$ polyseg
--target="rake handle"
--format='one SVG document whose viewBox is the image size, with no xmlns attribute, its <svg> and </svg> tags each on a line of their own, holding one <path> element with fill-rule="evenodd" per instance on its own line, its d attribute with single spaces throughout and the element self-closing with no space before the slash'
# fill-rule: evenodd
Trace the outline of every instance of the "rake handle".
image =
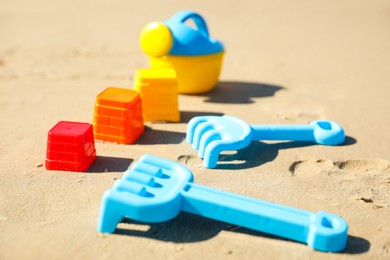
<svg viewBox="0 0 390 260">
<path fill-rule="evenodd" d="M 232 224 L 263 232 L 286 238 L 304 243 L 317 250 L 335 252 L 343 250 L 346 244 L 348 227 L 346 222 L 341 218 L 332 214 L 322 212 L 314 213 L 252 198 L 194 184 L 190 183 L 184 187 L 182 194 L 183 198 L 182 203 L 182 210 L 187 212 Z"/>
<path fill-rule="evenodd" d="M 269 140 L 282 140 L 303 141 L 316 141 L 314 134 L 315 127 L 312 125 L 251 125 L 252 131 L 252 141 Z"/>
</svg>

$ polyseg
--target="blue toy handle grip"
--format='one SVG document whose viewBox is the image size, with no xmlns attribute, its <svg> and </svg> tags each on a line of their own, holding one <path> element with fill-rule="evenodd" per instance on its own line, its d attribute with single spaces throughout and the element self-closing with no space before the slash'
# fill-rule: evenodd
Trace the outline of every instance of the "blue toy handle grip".
<svg viewBox="0 0 390 260">
<path fill-rule="evenodd" d="M 183 191 L 182 210 L 191 213 L 207 217 L 221 221 L 286 238 L 304 243 L 317 250 L 335 252 L 343 250 L 346 246 L 348 225 L 341 217 L 325 212 L 314 213 L 248 197 L 214 189 L 190 183 L 185 186 Z"/>
<path fill-rule="evenodd" d="M 254 131 L 253 130 L 252 141 L 269 140 L 282 140 L 305 141 L 315 141 L 314 132 L 314 127 L 311 125 L 251 125 L 251 127 Z"/>
<path fill-rule="evenodd" d="M 341 126 L 334 122 L 326 120 L 317 120 L 319 121 L 314 121 L 307 125 L 252 125 L 252 141 L 265 140 L 282 140 L 305 141 L 310 141 L 315 142 L 319 144 L 326 145 L 337 145 L 342 144 L 345 140 L 345 134 L 343 129 Z"/>
<path fill-rule="evenodd" d="M 209 35 L 207 25 L 205 21 L 202 16 L 197 13 L 189 11 L 182 11 L 177 13 L 172 17 L 170 19 L 171 21 L 179 23 L 183 23 L 189 19 L 193 19 L 194 22 L 197 27 L 199 32 L 203 34 L 204 36 L 209 37 Z"/>
</svg>

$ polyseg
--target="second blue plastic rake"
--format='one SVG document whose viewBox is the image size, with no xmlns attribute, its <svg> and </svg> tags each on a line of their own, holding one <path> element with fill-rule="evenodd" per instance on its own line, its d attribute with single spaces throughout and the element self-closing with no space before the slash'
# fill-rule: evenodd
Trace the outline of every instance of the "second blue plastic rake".
<svg viewBox="0 0 390 260">
<path fill-rule="evenodd" d="M 193 184 L 193 175 L 186 167 L 171 161 L 145 154 L 133 167 L 124 174 L 123 178 L 115 183 L 113 188 L 104 193 L 101 205 L 98 228 L 102 232 L 113 233 L 118 223 L 125 217 L 144 222 L 163 222 L 173 218 L 183 211 L 274 235 L 305 243 L 317 250 L 335 252 L 343 250 L 346 246 L 348 225 L 340 216 L 323 212 L 314 213 L 268 202 L 223 191 L 199 185 Z"/>
</svg>

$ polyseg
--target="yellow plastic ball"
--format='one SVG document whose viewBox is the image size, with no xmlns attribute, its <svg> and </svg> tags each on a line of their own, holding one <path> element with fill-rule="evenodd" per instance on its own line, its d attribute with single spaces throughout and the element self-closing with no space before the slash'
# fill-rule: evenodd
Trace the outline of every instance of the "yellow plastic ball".
<svg viewBox="0 0 390 260">
<path fill-rule="evenodd" d="M 142 29 L 140 37 L 140 42 L 141 48 L 147 55 L 155 57 L 160 57 L 168 54 L 172 46 L 173 42 L 173 38 L 171 32 L 167 26 L 162 23 L 158 22 L 152 22 L 147 25 Z"/>
</svg>

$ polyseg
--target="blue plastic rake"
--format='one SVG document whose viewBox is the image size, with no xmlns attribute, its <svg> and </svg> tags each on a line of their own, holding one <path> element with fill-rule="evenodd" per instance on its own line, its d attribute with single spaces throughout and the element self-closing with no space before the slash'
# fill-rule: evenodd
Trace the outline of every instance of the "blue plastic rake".
<svg viewBox="0 0 390 260">
<path fill-rule="evenodd" d="M 313 213 L 264 201 L 194 184 L 192 173 L 184 166 L 168 160 L 149 155 L 145 155 L 125 173 L 122 179 L 117 181 L 112 188 L 104 193 L 101 205 L 98 227 L 99 232 L 113 233 L 117 225 L 125 217 L 144 222 L 163 222 L 173 218 L 183 211 L 274 235 L 308 244 L 309 247 L 322 251 L 336 252 L 344 249 L 346 245 L 348 225 L 341 217 L 328 213 L 323 212 Z"/>
<path fill-rule="evenodd" d="M 203 159 L 203 166 L 207 168 L 214 168 L 217 166 L 218 158 L 221 152 L 241 149 L 249 145 L 252 141 L 267 140 L 282 140 L 309 141 L 324 145 L 337 145 L 345 142 L 345 136 L 343 128 L 335 122 L 323 120 L 315 121 L 307 125 L 250 125 L 241 119 L 225 115 L 223 116 L 201 116 L 192 118 L 188 123 L 186 137 L 187 142 L 192 144 L 192 147 L 198 151 L 198 156 Z"/>
</svg>

